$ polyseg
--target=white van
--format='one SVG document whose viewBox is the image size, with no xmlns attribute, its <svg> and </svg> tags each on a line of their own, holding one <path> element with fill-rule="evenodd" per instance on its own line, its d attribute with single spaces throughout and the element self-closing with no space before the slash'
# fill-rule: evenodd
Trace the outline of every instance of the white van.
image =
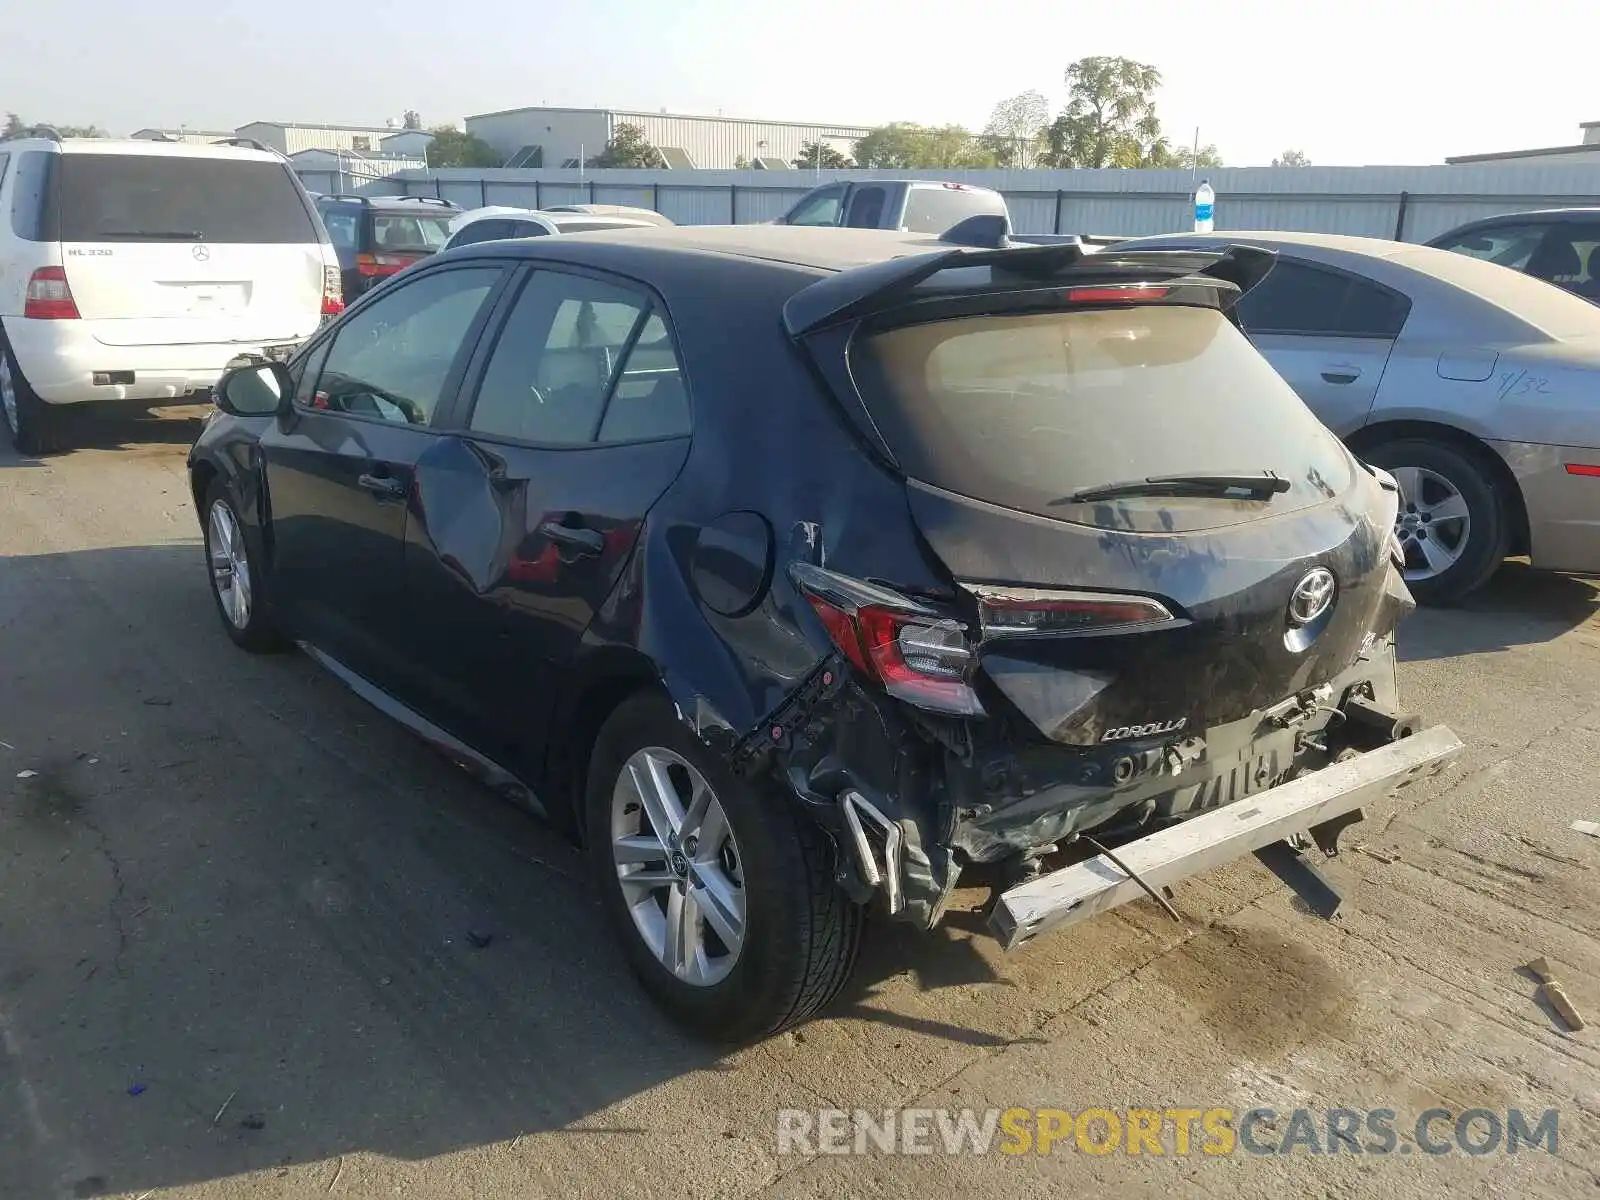
<svg viewBox="0 0 1600 1200">
<path fill-rule="evenodd" d="M 52 134 L 0 140 L 0 406 L 12 441 L 25 454 L 53 448 L 55 406 L 100 400 L 176 401 L 210 389 L 230 361 L 242 353 L 281 355 L 313 333 L 325 317 L 342 310 L 337 259 L 307 193 L 283 158 L 266 149 L 129 140 L 59 138 Z"/>
</svg>

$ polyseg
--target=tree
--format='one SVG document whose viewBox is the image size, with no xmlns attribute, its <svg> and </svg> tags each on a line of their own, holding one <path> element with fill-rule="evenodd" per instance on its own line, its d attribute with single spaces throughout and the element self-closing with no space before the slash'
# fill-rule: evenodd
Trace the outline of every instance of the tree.
<svg viewBox="0 0 1600 1200">
<path fill-rule="evenodd" d="M 985 144 L 1000 166 L 1026 169 L 1035 166 L 1046 147 L 1045 131 L 1050 122 L 1048 99 L 1036 90 L 1028 90 L 995 105 L 982 136 Z"/>
<path fill-rule="evenodd" d="M 24 133 L 30 128 L 40 125 L 47 125 L 64 137 L 102 138 L 108 136 L 104 130 L 96 126 L 55 125 L 45 122 L 23 121 L 15 112 L 8 112 L 3 127 L 0 127 L 0 136 L 9 137 Z"/>
<path fill-rule="evenodd" d="M 414 110 L 406 110 L 403 115 L 403 129 L 408 130 L 423 130 L 420 114 Z"/>
<path fill-rule="evenodd" d="M 624 122 L 617 124 L 612 138 L 600 155 L 591 158 L 586 165 L 598 168 L 664 168 L 667 164 L 661 152 L 650 142 L 643 128 L 634 124 Z"/>
<path fill-rule="evenodd" d="M 909 122 L 897 122 L 872 129 L 853 146 L 856 166 L 875 169 L 978 168 L 995 165 L 995 157 L 991 150 L 962 126 L 927 127 Z"/>
<path fill-rule="evenodd" d="M 1290 149 L 1284 151 L 1281 155 L 1273 159 L 1270 165 L 1274 167 L 1306 167 L 1312 165 L 1310 159 L 1303 151 L 1296 149 Z"/>
<path fill-rule="evenodd" d="M 821 141 L 802 142 L 801 151 L 791 163 L 795 168 L 829 170 L 840 170 L 852 168 L 853 164 L 851 160 L 832 145 Z"/>
<path fill-rule="evenodd" d="M 475 135 L 469 134 L 449 125 L 438 125 L 427 131 L 434 136 L 425 151 L 428 166 L 435 168 L 472 167 L 498 167 L 504 162 L 499 152 Z"/>
<path fill-rule="evenodd" d="M 1154 95 L 1162 79 L 1156 67 L 1121 57 L 1095 56 L 1079 60 L 1068 67 L 1065 76 L 1070 98 L 1065 109 L 1047 131 L 1049 165 L 1065 167 L 1135 167 L 1147 164 L 1162 144 L 1160 123 L 1155 111 Z"/>
<path fill-rule="evenodd" d="M 1206 144 L 1200 147 L 1198 154 L 1190 147 L 1174 148 L 1163 138 L 1149 148 L 1139 166 L 1175 168 L 1191 170 L 1221 168 L 1224 164 L 1215 144 Z"/>
</svg>

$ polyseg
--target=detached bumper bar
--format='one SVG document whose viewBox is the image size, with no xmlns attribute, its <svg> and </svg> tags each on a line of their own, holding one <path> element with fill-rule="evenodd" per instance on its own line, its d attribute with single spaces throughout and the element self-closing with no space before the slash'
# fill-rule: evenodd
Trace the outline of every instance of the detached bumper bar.
<svg viewBox="0 0 1600 1200">
<path fill-rule="evenodd" d="M 1152 888 L 1167 886 L 1335 818 L 1379 797 L 1418 771 L 1451 757 L 1464 745 L 1448 727 L 1437 726 L 1315 772 L 1116 848 L 1115 855 Z M 1147 894 L 1141 884 L 1102 854 L 1003 892 L 991 916 L 991 925 L 1005 949 L 1012 949 L 1050 929 L 1082 920 Z"/>
</svg>

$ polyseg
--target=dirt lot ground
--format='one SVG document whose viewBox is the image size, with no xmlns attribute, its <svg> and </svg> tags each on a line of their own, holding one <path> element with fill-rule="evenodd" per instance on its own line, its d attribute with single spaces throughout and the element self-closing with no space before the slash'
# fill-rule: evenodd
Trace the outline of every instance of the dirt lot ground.
<svg viewBox="0 0 1600 1200">
<path fill-rule="evenodd" d="M 1555 961 L 1577 1006 L 1600 1020 L 1600 842 L 1570 830 L 1573 819 L 1600 819 L 1600 631 L 1594 585 L 1509 568 L 1465 610 L 1419 614 L 1403 631 L 1408 701 L 1469 741 L 1458 765 L 1381 806 L 1331 871 L 1348 889 L 1340 920 L 1318 922 L 1252 860 L 1179 888 L 1180 927 L 1143 901 L 1004 958 L 975 936 L 974 892 L 933 939 L 875 927 L 855 984 L 822 1021 L 725 1057 L 681 1039 L 639 996 L 606 934 L 574 851 L 391 726 L 300 656 L 249 659 L 216 629 L 181 462 L 196 429 L 193 409 L 154 421 L 87 421 L 77 451 L 36 464 L 0 453 L 0 1196 L 743 1196 L 1131 1194 L 1261 1196 L 1594 1196 L 1600 1180 L 1600 1028 L 1567 1034 L 1519 966 L 1540 953 Z M 779 1156 L 777 1109 L 943 1107 L 1394 1108 L 1403 1137 L 1395 1155 L 1086 1155 L 1067 1144 L 1048 1156 Z M 1557 1152 L 1427 1155 L 1409 1141 L 1410 1118 L 1433 1107 L 1560 1111 Z M 1282 1141 L 1285 1118 L 1257 1138 Z"/>
</svg>

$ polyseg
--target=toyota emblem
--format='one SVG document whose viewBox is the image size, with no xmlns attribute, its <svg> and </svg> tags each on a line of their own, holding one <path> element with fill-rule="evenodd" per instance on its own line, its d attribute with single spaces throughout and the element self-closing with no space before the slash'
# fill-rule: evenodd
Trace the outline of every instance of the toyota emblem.
<svg viewBox="0 0 1600 1200">
<path fill-rule="evenodd" d="M 1287 615 L 1289 623 L 1296 627 L 1308 625 L 1326 613 L 1332 606 L 1337 588 L 1337 582 L 1332 572 L 1325 568 L 1318 567 L 1307 574 L 1296 584 L 1289 601 Z"/>
<path fill-rule="evenodd" d="M 195 260 L 202 262 L 209 261 L 210 255 L 209 248 L 203 244 L 195 244 L 192 249 L 192 254 Z"/>
</svg>

